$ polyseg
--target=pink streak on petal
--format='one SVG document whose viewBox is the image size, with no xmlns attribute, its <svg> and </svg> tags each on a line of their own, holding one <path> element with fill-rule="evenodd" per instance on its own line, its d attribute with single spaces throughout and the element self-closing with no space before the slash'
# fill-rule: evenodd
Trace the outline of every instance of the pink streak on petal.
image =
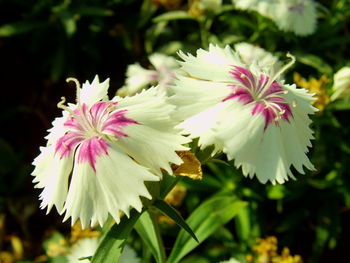
<svg viewBox="0 0 350 263">
<path fill-rule="evenodd" d="M 78 153 L 78 163 L 88 162 L 95 172 L 96 172 L 95 163 L 96 165 L 96 158 L 103 155 L 103 154 L 108 155 L 108 144 L 105 140 L 100 137 L 94 137 L 87 139 L 82 142 L 79 148 Z"/>
<path fill-rule="evenodd" d="M 240 88 L 236 90 L 228 96 L 221 101 L 225 102 L 224 101 L 236 98 L 236 99 L 244 104 L 244 105 L 254 101 L 249 90 L 241 88 Z"/>
<path fill-rule="evenodd" d="M 69 128 L 74 129 L 78 131 L 82 130 L 82 128 L 80 124 L 78 123 L 74 117 L 69 117 L 67 121 L 64 124 L 64 126 Z"/>
<path fill-rule="evenodd" d="M 252 115 L 259 114 L 263 113 L 265 109 L 265 105 L 266 104 L 262 103 L 259 102 L 255 104 L 252 110 Z"/>
<path fill-rule="evenodd" d="M 73 132 L 68 132 L 63 136 L 59 138 L 56 144 L 55 151 L 55 155 L 56 153 L 60 154 L 60 159 L 70 155 L 72 151 L 74 151 L 76 145 L 78 144 L 84 139 L 81 134 Z"/>
<path fill-rule="evenodd" d="M 232 71 L 230 72 L 235 80 L 239 81 L 241 84 L 251 90 L 255 88 L 255 83 L 255 79 L 251 72 L 247 69 L 242 67 L 236 66 L 234 66 Z M 252 86 L 253 84 L 254 86 Z"/>
<path fill-rule="evenodd" d="M 106 113 L 106 109 L 107 109 L 109 104 L 106 102 L 97 102 L 92 106 L 90 110 L 90 114 L 92 118 L 92 125 L 96 127 L 101 119 Z"/>
<path fill-rule="evenodd" d="M 118 137 L 125 137 L 128 135 L 124 133 L 123 134 L 122 129 L 126 126 L 132 124 L 138 124 L 138 122 L 126 117 L 125 114 L 127 110 L 119 110 L 110 115 L 109 115 L 108 119 L 104 122 L 102 129 L 102 132 L 106 132 L 111 133 Z"/>
</svg>

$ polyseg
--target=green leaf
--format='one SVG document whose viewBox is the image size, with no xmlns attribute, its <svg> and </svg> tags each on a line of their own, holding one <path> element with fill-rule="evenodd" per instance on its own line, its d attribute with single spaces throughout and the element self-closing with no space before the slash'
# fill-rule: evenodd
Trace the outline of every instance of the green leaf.
<svg viewBox="0 0 350 263">
<path fill-rule="evenodd" d="M 165 253 L 161 238 L 159 232 L 158 226 L 153 215 L 151 215 L 149 211 L 147 211 L 142 214 L 140 218 L 135 225 L 135 229 L 149 249 L 153 255 L 156 260 L 157 263 L 160 263 L 165 262 Z"/>
<path fill-rule="evenodd" d="M 157 10 L 157 7 L 153 3 L 151 0 L 144 0 L 141 6 L 140 14 L 138 24 L 137 23 L 138 28 L 141 28 L 146 25 L 146 24 L 151 18 Z"/>
<path fill-rule="evenodd" d="M 20 22 L 16 22 L 8 24 L 2 25 L 0 28 L 0 37 L 11 37 L 15 35 L 23 34 L 44 26 L 47 24 L 43 22 L 31 21 L 18 21 Z"/>
<path fill-rule="evenodd" d="M 176 210 L 164 201 L 162 200 L 156 200 L 153 204 L 153 206 L 157 208 L 161 211 L 167 216 L 173 220 L 197 242 L 199 242 L 196 236 L 192 230 L 186 222 Z"/>
<path fill-rule="evenodd" d="M 153 18 L 153 22 L 156 23 L 162 22 L 165 21 L 177 20 L 181 20 L 186 19 L 195 20 L 195 18 L 188 13 L 189 12 L 178 10 L 174 11 L 170 11 Z"/>
<path fill-rule="evenodd" d="M 297 61 L 298 61 L 304 64 L 312 67 L 319 71 L 320 73 L 325 74 L 329 76 L 332 75 L 333 70 L 332 69 L 330 65 L 323 61 L 320 57 L 310 54 L 297 54 L 296 57 Z"/>
<path fill-rule="evenodd" d="M 340 110 L 338 111 L 346 110 L 350 110 L 350 99 L 349 101 L 343 100 L 338 100 L 329 105 L 329 109 Z"/>
<path fill-rule="evenodd" d="M 237 234 L 240 240 L 241 241 L 246 241 L 244 242 L 240 242 L 244 244 L 247 240 L 248 241 L 251 236 L 251 227 L 252 229 L 251 221 L 250 210 L 249 206 L 248 206 L 241 209 L 240 210 L 237 214 L 237 216 L 235 220 Z"/>
<path fill-rule="evenodd" d="M 70 12 L 84 16 L 111 16 L 114 14 L 113 10 L 108 9 L 100 7 L 82 7 L 84 8 L 71 9 Z"/>
<path fill-rule="evenodd" d="M 241 201 L 231 195 L 225 195 L 223 196 L 215 196 L 206 201 L 195 210 L 190 216 L 187 221 L 188 225 L 192 228 L 198 238 L 199 243 L 194 242 L 186 232 L 182 230 L 181 231 L 177 238 L 173 249 L 168 259 L 167 263 L 178 263 L 185 256 L 213 233 L 220 227 L 222 226 L 232 219 L 242 208 L 246 206 L 246 202 Z"/>
<path fill-rule="evenodd" d="M 180 176 L 171 175 L 167 174 L 164 174 L 161 182 L 160 189 L 160 198 L 162 199 L 166 197 L 166 196 L 173 188 L 178 182 L 181 178 Z"/>
<path fill-rule="evenodd" d="M 125 245 L 125 243 L 129 235 L 135 224 L 141 215 L 142 213 L 137 212 L 136 210 L 132 210 L 129 218 L 123 216 L 119 224 L 114 224 L 104 237 L 100 243 L 95 254 L 92 258 L 91 263 L 100 263 L 113 262 L 117 262 L 120 256 Z"/>
<path fill-rule="evenodd" d="M 287 191 L 285 186 L 283 185 L 271 185 L 267 186 L 267 197 L 272 200 L 279 200 L 284 198 L 286 194 Z"/>
</svg>

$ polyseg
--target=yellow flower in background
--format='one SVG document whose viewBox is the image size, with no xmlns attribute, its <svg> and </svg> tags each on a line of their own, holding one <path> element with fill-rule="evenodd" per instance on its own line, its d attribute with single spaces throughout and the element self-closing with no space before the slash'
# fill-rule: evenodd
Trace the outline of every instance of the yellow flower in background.
<svg viewBox="0 0 350 263">
<path fill-rule="evenodd" d="M 273 236 L 271 236 L 264 239 L 260 238 L 257 239 L 257 243 L 259 243 L 251 249 L 258 255 L 258 262 L 270 262 L 264 260 L 267 259 L 277 256 L 277 252 L 278 248 L 277 244 L 278 244 L 277 238 Z"/>
<path fill-rule="evenodd" d="M 222 0 L 188 0 L 188 11 L 191 15 L 195 17 L 199 17 L 205 14 L 207 11 L 212 12 L 219 10 L 222 4 Z"/>
<path fill-rule="evenodd" d="M 294 80 L 294 81 L 298 86 L 306 89 L 310 91 L 310 93 L 315 93 L 316 100 L 311 102 L 312 106 L 313 105 L 321 111 L 323 111 L 325 107 L 329 104 L 330 100 L 325 87 L 328 82 L 329 84 L 329 80 L 326 75 L 322 75 L 320 79 L 312 78 L 308 80 L 302 77 L 299 73 L 295 72 L 293 76 Z"/>
<path fill-rule="evenodd" d="M 91 227 L 85 228 L 87 229 L 82 229 L 80 220 L 79 220 L 72 226 L 71 231 L 70 243 L 74 243 L 81 239 L 86 238 L 93 238 L 98 237 L 100 236 L 100 232 L 95 230 Z"/>
<path fill-rule="evenodd" d="M 161 6 L 165 8 L 167 10 L 176 10 L 180 9 L 182 0 L 153 0 L 152 3 L 157 6 Z"/>
<path fill-rule="evenodd" d="M 184 186 L 176 185 L 175 186 L 167 195 L 164 200 L 169 204 L 172 206 L 176 207 L 180 207 L 186 195 L 187 190 Z M 163 224 L 171 226 L 175 226 L 176 224 L 177 223 L 167 216 L 161 214 L 157 217 L 157 221 L 159 224 Z"/>
<path fill-rule="evenodd" d="M 173 206 L 180 206 L 182 203 L 186 194 L 186 189 L 184 186 L 176 185 L 167 195 L 165 198 L 165 201 L 169 204 Z"/>
<path fill-rule="evenodd" d="M 275 256 L 277 257 L 272 258 L 272 263 L 301 263 L 303 262 L 301 256 L 299 255 L 293 255 L 295 256 L 290 255 L 290 251 L 289 248 L 285 248 L 287 247 L 283 248 L 281 255 Z"/>
<path fill-rule="evenodd" d="M 248 263 L 303 263 L 302 259 L 300 255 L 291 255 L 289 248 L 284 247 L 280 255 L 278 252 L 278 242 L 277 238 L 273 236 L 271 236 L 264 238 L 259 238 L 256 240 L 258 244 L 251 249 L 255 252 L 254 255 L 247 255 L 246 259 Z"/>
</svg>

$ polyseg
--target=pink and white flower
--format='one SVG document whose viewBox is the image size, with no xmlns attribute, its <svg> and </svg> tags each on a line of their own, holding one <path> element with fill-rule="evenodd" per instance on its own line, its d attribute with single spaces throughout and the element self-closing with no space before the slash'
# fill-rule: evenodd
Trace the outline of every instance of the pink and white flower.
<svg viewBox="0 0 350 263">
<path fill-rule="evenodd" d="M 78 81 L 74 80 L 77 85 L 77 103 L 64 106 L 64 97 L 57 107 L 63 108 L 63 116 L 55 119 L 47 137 L 47 145 L 41 148 L 41 153 L 33 162 L 35 168 L 32 174 L 37 188 L 43 188 L 40 198 L 42 201 L 41 208 L 47 208 L 48 213 L 54 205 L 60 214 L 65 213 L 64 221 L 71 217 L 72 224 L 80 218 L 83 228 L 98 223 L 102 225 L 106 220 L 109 213 L 119 223 L 121 211 L 128 216 L 131 206 L 139 211 L 142 209 L 141 196 L 150 199 L 152 198 L 144 184 L 145 181 L 158 181 L 162 175 L 161 169 L 171 173 L 170 163 L 178 164 L 183 163 L 175 151 L 188 149 L 181 145 L 189 140 L 179 135 L 174 127 L 175 123 L 169 116 L 175 107 L 167 103 L 165 95 L 156 88 L 152 88 L 133 97 L 122 99 L 118 97 L 110 101 L 106 100 L 109 79 L 100 84 L 97 75 L 92 83 L 86 82 L 80 89 Z"/>
<path fill-rule="evenodd" d="M 294 178 L 291 169 L 292 164 L 298 172 L 303 173 L 303 165 L 310 170 L 314 169 L 306 154 L 311 146 L 312 131 L 309 127 L 311 121 L 308 116 L 317 110 L 309 104 L 314 98 L 304 89 L 297 89 L 295 85 L 288 85 L 277 79 L 290 65 L 285 66 L 276 74 L 264 71 L 254 62 L 249 66 L 241 62 L 238 55 L 227 46 L 223 49 L 217 46 L 210 45 L 209 51 L 199 49 L 196 56 L 180 52 L 179 56 L 183 59 L 182 68 L 189 75 L 185 76 L 179 76 L 173 88 L 174 95 L 171 99 L 172 103 L 178 106 L 177 117 L 185 120 L 178 126 L 183 129 L 183 134 L 189 134 L 190 138 L 198 138 L 201 149 L 211 145 L 215 145 L 214 154 L 222 150 L 230 160 L 234 159 L 235 167 L 242 167 L 243 174 L 252 178 L 255 174 L 260 182 L 284 183 L 289 177 Z"/>
</svg>

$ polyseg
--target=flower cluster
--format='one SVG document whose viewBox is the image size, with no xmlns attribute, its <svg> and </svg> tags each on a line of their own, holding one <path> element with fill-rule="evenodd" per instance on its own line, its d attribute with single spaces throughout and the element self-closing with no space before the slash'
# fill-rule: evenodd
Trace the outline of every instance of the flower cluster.
<svg viewBox="0 0 350 263">
<path fill-rule="evenodd" d="M 122 97 L 131 96 L 137 93 L 141 92 L 141 90 L 157 84 L 159 89 L 163 89 L 166 91 L 167 87 L 171 84 L 179 66 L 177 62 L 173 57 L 169 56 L 159 53 L 153 53 L 149 58 L 150 62 L 154 69 L 146 69 L 140 66 L 140 64 L 136 63 L 128 66 L 126 74 L 126 83 L 123 87 L 118 90 L 117 94 Z"/>
<path fill-rule="evenodd" d="M 236 167 L 242 167 L 243 175 L 251 177 L 256 175 L 260 182 L 284 183 L 289 177 L 294 178 L 291 167 L 303 174 L 303 165 L 310 170 L 314 169 L 306 154 L 313 138 L 308 115 L 313 114 L 316 110 L 310 103 L 315 99 L 304 89 L 298 89 L 293 85 L 284 84 L 280 77 L 294 62 L 294 57 L 290 63 L 282 67 L 277 58 L 262 49 L 246 44 L 238 44 L 236 53 L 227 46 L 225 49 L 210 44 L 209 51 L 199 49 L 196 56 L 180 52 L 182 74 L 178 74 L 171 88 L 172 97 L 168 98 L 166 91 L 160 86 L 150 88 L 130 97 L 116 97 L 108 99 L 108 79 L 101 83 L 96 75 L 92 83 L 87 82 L 81 87 L 77 79 L 68 79 L 75 82 L 77 91 L 76 104 L 65 105 L 64 96 L 58 106 L 63 112 L 62 116 L 55 119 L 47 137 L 47 143 L 33 163 L 35 168 L 32 174 L 37 188 L 43 189 L 40 196 L 42 208 L 47 208 L 48 213 L 54 206 L 60 214 L 65 214 L 64 220 L 71 218 L 72 226 L 79 218 L 83 228 L 98 223 L 102 226 L 110 214 L 118 224 L 123 213 L 128 217 L 132 207 L 139 211 L 143 208 L 142 198 L 153 199 L 144 182 L 154 182 L 162 179 L 162 172 L 178 175 L 188 176 L 194 179 L 201 179 L 202 174 L 200 163 L 185 145 L 195 138 L 199 138 L 198 143 L 201 148 L 214 145 L 213 155 L 219 152 L 224 152 L 229 160 L 233 160 Z M 255 52 L 258 59 L 251 58 L 246 54 Z"/>
</svg>

